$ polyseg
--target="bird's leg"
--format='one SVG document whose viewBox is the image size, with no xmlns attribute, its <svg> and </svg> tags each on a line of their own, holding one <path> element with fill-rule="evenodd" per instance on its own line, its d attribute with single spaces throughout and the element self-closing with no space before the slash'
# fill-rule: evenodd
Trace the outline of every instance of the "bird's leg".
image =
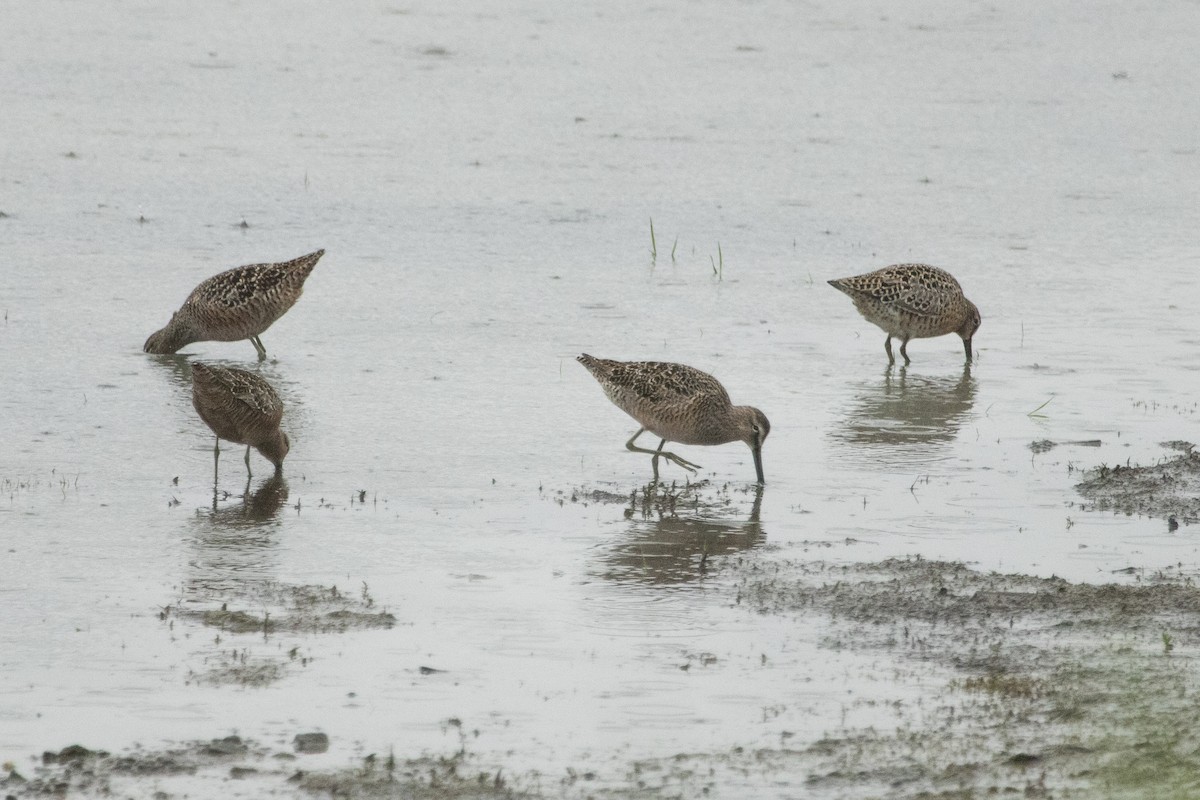
<svg viewBox="0 0 1200 800">
<path fill-rule="evenodd" d="M 685 469 L 694 473 L 701 468 L 700 466 L 692 463 L 670 452 L 664 452 L 662 449 L 666 441 L 664 438 L 656 451 L 638 447 L 634 445 L 635 440 L 645 431 L 645 428 L 640 428 L 630 439 L 626 444 L 627 449 L 634 452 L 639 452 L 653 455 L 652 464 L 655 469 L 655 475 L 657 481 L 657 458 L 661 456 L 675 463 Z"/>
<path fill-rule="evenodd" d="M 662 439 L 658 448 L 655 452 L 655 462 L 660 455 L 675 463 L 685 469 L 693 473 L 697 472 L 701 467 L 678 456 L 670 452 L 663 452 L 662 449 L 667 440 Z"/>
<path fill-rule="evenodd" d="M 911 363 L 911 361 L 907 354 L 906 349 L 907 344 L 910 339 L 904 338 L 900 348 L 900 352 L 905 361 L 906 366 Z"/>
<path fill-rule="evenodd" d="M 252 335 L 249 340 L 255 348 L 260 361 L 265 360 L 266 356 L 266 351 L 261 339 L 258 335 Z"/>
<path fill-rule="evenodd" d="M 250 452 L 251 448 L 248 444 L 247 447 L 245 456 L 245 460 L 248 476 L 248 478 L 252 477 L 252 474 L 250 466 Z"/>
<path fill-rule="evenodd" d="M 891 341 L 891 335 L 889 334 L 885 341 L 885 350 L 888 356 L 889 360 L 889 364 L 894 364 L 895 361 L 892 348 Z"/>
</svg>

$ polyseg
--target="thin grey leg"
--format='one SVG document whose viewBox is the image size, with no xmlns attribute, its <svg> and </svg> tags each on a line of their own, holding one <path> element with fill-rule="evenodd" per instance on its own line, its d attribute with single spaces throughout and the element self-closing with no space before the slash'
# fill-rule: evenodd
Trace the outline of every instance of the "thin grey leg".
<svg viewBox="0 0 1200 800">
<path fill-rule="evenodd" d="M 250 447 L 248 444 L 247 447 L 245 456 L 245 460 L 248 476 L 248 478 L 252 476 L 250 465 Z"/>
<path fill-rule="evenodd" d="M 266 351 L 261 339 L 258 335 L 254 335 L 249 339 L 254 346 L 258 355 L 259 360 L 265 360 L 266 356 Z"/>
<path fill-rule="evenodd" d="M 895 364 L 895 359 L 893 353 L 891 341 L 891 335 L 889 334 L 885 341 L 885 350 L 888 356 L 889 360 L 889 364 Z"/>
<path fill-rule="evenodd" d="M 640 428 L 626 443 L 627 449 L 633 452 L 639 452 L 653 455 L 652 464 L 655 470 L 655 476 L 657 480 L 657 460 L 659 456 L 675 463 L 686 470 L 694 473 L 702 467 L 680 457 L 673 453 L 661 450 L 667 441 L 663 439 L 656 451 L 638 447 L 634 444 L 635 440 L 644 432 L 646 428 Z"/>
<path fill-rule="evenodd" d="M 911 361 L 907 354 L 906 349 L 907 344 L 909 340 L 905 338 L 902 342 L 900 349 L 900 353 L 904 359 L 906 365 L 910 364 Z"/>
</svg>

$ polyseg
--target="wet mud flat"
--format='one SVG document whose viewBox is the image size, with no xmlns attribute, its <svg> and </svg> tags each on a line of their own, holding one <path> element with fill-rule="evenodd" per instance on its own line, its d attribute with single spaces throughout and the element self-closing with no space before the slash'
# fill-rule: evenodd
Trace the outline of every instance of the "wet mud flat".
<svg viewBox="0 0 1200 800">
<path fill-rule="evenodd" d="M 856 564 L 812 559 L 806 544 L 797 559 L 781 548 L 714 557 L 706 568 L 728 578 L 729 602 L 753 615 L 782 615 L 824 622 L 821 650 L 878 654 L 876 679 L 897 687 L 896 699 L 888 704 L 896 726 L 785 731 L 772 747 L 737 745 L 715 752 L 681 752 L 672 757 L 574 764 L 561 775 L 521 774 L 470 753 L 471 736 L 457 719 L 462 748 L 443 755 L 374 753 L 341 770 L 304 770 L 302 758 L 323 744 L 298 735 L 288 747 L 265 747 L 233 737 L 117 756 L 70 747 L 31 766 L 6 764 L 5 794 L 16 798 L 68 793 L 72 796 L 229 796 L 467 798 L 584 798 L 784 797 L 843 798 L 1127 797 L 1186 798 L 1200 793 L 1200 734 L 1193 722 L 1200 695 L 1200 673 L 1195 656 L 1200 635 L 1200 590 L 1195 573 L 1179 570 L 1133 574 L 1131 582 L 1094 585 L 1016 574 L 984 573 L 964 564 L 909 558 Z"/>
<path fill-rule="evenodd" d="M 1134 514 L 1167 519 L 1173 531 L 1178 524 L 1189 524 L 1200 522 L 1200 454 L 1192 443 L 1183 441 L 1162 442 L 1163 448 L 1180 452 L 1176 456 L 1164 458 L 1160 463 L 1148 465 L 1099 465 L 1076 488 L 1087 501 L 1083 510 L 1112 511 L 1129 515 Z"/>
<path fill-rule="evenodd" d="M 173 797 L 259 797 L 266 796 L 400 798 L 415 800 L 511 800 L 528 796 L 507 787 L 502 773 L 472 772 L 474 765 L 464 750 L 451 756 L 400 760 L 389 754 L 368 754 L 357 767 L 339 772 L 307 771 L 302 762 L 305 754 L 325 751 L 329 744 L 323 733 L 297 734 L 290 748 L 268 747 L 235 736 L 187 743 L 154 751 L 136 750 L 119 756 L 74 745 L 57 752 L 45 752 L 28 777 L 13 764 L 6 764 L 0 787 L 7 797 L 143 797 L 164 800 Z"/>
<path fill-rule="evenodd" d="M 364 584 L 355 595 L 332 586 L 294 585 L 270 581 L 247 581 L 232 592 L 193 587 L 187 600 L 181 600 L 160 610 L 159 618 L 170 631 L 175 631 L 177 621 L 192 628 L 197 625 L 216 630 L 216 636 L 204 639 L 203 649 L 195 654 L 202 666 L 189 670 L 187 682 L 210 685 L 266 686 L 285 677 L 289 668 L 306 666 L 313 656 L 305 647 L 313 635 L 341 634 L 356 630 L 389 629 L 397 624 L 395 616 L 387 610 L 376 608 L 368 586 Z"/>
<path fill-rule="evenodd" d="M 1200 631 L 1200 593 L 1195 574 L 1180 571 L 1139 574 L 1135 584 L 1076 584 L 1061 579 L 978 572 L 961 563 L 935 562 L 912 558 L 851 565 L 806 561 L 742 564 L 739 602 L 763 614 L 826 614 L 832 622 L 821 646 L 834 650 L 878 651 L 896 656 L 888 680 L 926 684 L 920 707 L 898 708 L 901 723 L 893 730 L 839 730 L 802 749 L 742 754 L 741 762 L 767 764 L 803 778 L 801 783 L 814 797 L 965 798 L 1001 796 L 1194 798 L 1200 790 L 1200 740 L 1192 713 L 1200 696 L 1200 672 L 1194 656 Z"/>
</svg>

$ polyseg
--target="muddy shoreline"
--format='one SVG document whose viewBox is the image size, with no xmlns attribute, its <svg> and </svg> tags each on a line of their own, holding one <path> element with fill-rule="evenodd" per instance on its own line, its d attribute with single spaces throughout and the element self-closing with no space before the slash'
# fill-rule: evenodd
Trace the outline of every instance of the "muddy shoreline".
<svg viewBox="0 0 1200 800">
<path fill-rule="evenodd" d="M 1182 569 L 1137 574 L 1134 583 L 1082 584 L 1018 574 L 984 573 L 965 564 L 898 557 L 864 564 L 788 556 L 786 551 L 729 552 L 709 559 L 703 568 L 731 579 L 729 603 L 755 615 L 820 617 L 828 622 L 819 646 L 830 651 L 876 652 L 890 660 L 888 679 L 901 684 L 938 682 L 921 705 L 898 701 L 896 730 L 842 728 L 807 738 L 798 730 L 773 748 L 741 747 L 710 753 L 682 752 L 669 759 L 631 760 L 622 771 L 609 764 L 572 764 L 560 775 L 523 774 L 473 756 L 466 733 L 458 752 L 405 754 L 377 752 L 341 770 L 305 770 L 301 736 L 286 750 L 232 737 L 114 755 L 77 746 L 6 768 L 5 796 L 144 794 L 170 776 L 187 775 L 191 785 L 246 786 L 278 796 L 461 798 L 648 797 L 724 796 L 721 789 L 742 779 L 816 797 L 966 798 L 1002 796 L 1083 797 L 1142 797 L 1145 781 L 1153 781 L 1156 797 L 1190 797 L 1200 773 L 1200 748 L 1190 720 L 1200 685 L 1192 664 L 1200 629 L 1200 589 L 1195 572 Z"/>
<path fill-rule="evenodd" d="M 1192 443 L 1184 441 L 1161 442 L 1163 449 L 1179 452 L 1174 456 L 1165 456 L 1159 463 L 1147 465 L 1100 465 L 1089 472 L 1086 479 L 1075 487 L 1086 501 L 1081 508 L 1090 511 L 1106 511 L 1167 519 L 1172 531 L 1180 524 L 1190 525 L 1200 522 L 1200 454 Z"/>
</svg>

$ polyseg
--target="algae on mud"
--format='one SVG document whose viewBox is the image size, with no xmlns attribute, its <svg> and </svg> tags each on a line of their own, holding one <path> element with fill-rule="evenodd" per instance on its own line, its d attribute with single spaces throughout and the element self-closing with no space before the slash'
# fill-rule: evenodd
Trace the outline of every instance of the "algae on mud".
<svg viewBox="0 0 1200 800">
<path fill-rule="evenodd" d="M 980 573 L 962 564 L 910 559 L 850 564 L 798 561 L 741 564 L 741 601 L 760 613 L 827 613 L 832 621 L 823 646 L 836 649 L 885 650 L 914 666 L 893 671 L 893 681 L 936 680 L 921 664 L 950 669 L 951 677 L 929 707 L 908 709 L 894 735 L 877 730 L 845 731 L 798 752 L 773 754 L 809 775 L 805 785 L 819 797 L 821 789 L 900 798 L 943 796 L 973 798 L 1013 792 L 1056 797 L 1142 797 L 1150 780 L 1154 797 L 1185 798 L 1200 790 L 1200 745 L 1190 715 L 1200 697 L 1200 671 L 1195 670 L 1195 643 L 1200 637 L 1200 587 L 1197 573 L 1174 570 L 1147 575 L 1141 585 L 1087 584 L 1015 574 Z M 1181 640 L 1190 643 L 1186 653 L 1174 645 Z"/>
</svg>

